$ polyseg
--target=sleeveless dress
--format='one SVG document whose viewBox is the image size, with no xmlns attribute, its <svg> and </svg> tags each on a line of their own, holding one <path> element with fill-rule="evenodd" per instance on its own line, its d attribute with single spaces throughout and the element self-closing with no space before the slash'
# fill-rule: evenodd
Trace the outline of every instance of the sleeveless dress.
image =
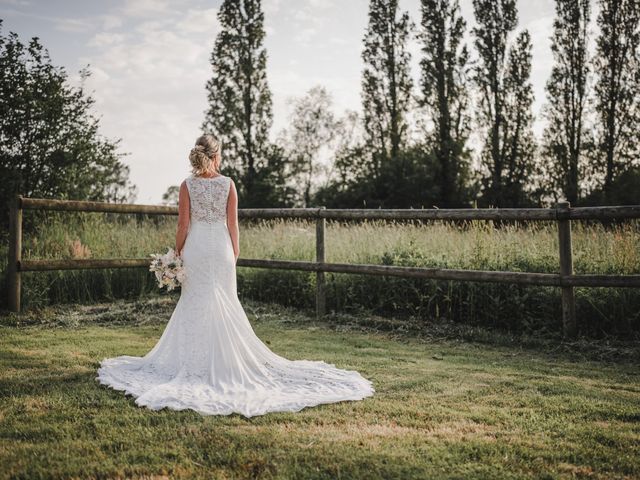
<svg viewBox="0 0 640 480">
<path fill-rule="evenodd" d="M 136 404 L 155 410 L 166 408 L 175 410 L 192 409 L 204 415 L 225 415 L 236 413 L 249 417 L 274 412 L 295 412 L 309 406 L 351 400 L 359 400 L 374 394 L 372 383 L 355 371 L 339 369 L 323 361 L 289 360 L 274 353 L 256 336 L 238 299 L 234 253 L 226 221 L 227 201 L 231 183 L 230 177 L 220 176 L 209 178 L 190 176 L 186 181 L 190 199 L 190 224 L 182 255 L 186 276 L 181 288 L 181 295 L 160 339 L 144 357 L 121 356 L 101 360 L 96 379 L 100 383 L 134 396 Z"/>
</svg>

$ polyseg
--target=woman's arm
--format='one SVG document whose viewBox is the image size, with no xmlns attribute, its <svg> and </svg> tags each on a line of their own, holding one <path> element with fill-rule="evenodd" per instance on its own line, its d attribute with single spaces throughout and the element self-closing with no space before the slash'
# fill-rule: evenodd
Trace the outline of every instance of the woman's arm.
<svg viewBox="0 0 640 480">
<path fill-rule="evenodd" d="M 181 255 L 188 232 L 190 219 L 190 204 L 188 188 L 187 189 L 186 181 L 183 181 L 180 187 L 179 196 L 179 213 L 177 230 L 176 235 L 176 254 Z"/>
<path fill-rule="evenodd" d="M 237 191 L 233 180 L 231 180 L 230 188 L 227 207 L 227 224 L 232 243 L 235 259 L 237 261 L 239 254 L 239 233 L 237 209 L 238 203 Z"/>
</svg>

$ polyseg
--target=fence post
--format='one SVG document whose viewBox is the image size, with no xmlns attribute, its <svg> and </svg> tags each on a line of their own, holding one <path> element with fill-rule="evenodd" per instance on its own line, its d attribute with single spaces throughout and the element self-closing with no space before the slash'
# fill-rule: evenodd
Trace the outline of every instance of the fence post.
<svg viewBox="0 0 640 480">
<path fill-rule="evenodd" d="M 9 310 L 18 313 L 20 312 L 21 302 L 21 273 L 18 268 L 18 265 L 21 260 L 22 240 L 22 219 L 21 196 L 16 196 L 10 204 L 10 208 L 9 215 L 10 219 L 9 228 L 9 244 L 7 277 L 8 285 L 8 304 Z"/>
<path fill-rule="evenodd" d="M 571 227 L 570 221 L 567 215 L 570 207 L 570 202 L 560 202 L 556 204 L 556 216 L 558 223 L 559 245 L 560 273 L 562 277 L 573 274 Z M 574 286 L 561 285 L 562 295 L 563 334 L 565 338 L 574 338 L 577 333 Z"/>
<path fill-rule="evenodd" d="M 316 315 L 318 319 L 326 314 L 326 301 L 325 278 L 325 272 L 317 271 L 316 274 Z M 325 236 L 326 218 L 319 216 L 316 221 L 316 263 L 325 263 Z M 324 207 L 320 207 L 320 211 L 326 208 Z"/>
</svg>

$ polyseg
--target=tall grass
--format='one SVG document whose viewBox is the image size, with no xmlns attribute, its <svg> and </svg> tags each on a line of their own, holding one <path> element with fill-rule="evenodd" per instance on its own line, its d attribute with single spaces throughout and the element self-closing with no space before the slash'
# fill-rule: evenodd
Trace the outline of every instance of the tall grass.
<svg viewBox="0 0 640 480">
<path fill-rule="evenodd" d="M 449 268 L 538 272 L 557 272 L 559 267 L 557 229 L 554 222 L 496 224 L 483 221 L 458 223 L 442 222 L 392 222 L 371 221 L 354 223 L 328 222 L 325 256 L 329 262 L 358 263 Z M 452 282 L 337 274 L 328 276 L 328 308 L 336 311 L 365 310 L 377 313 L 411 316 L 431 321 L 441 319 L 497 327 L 517 331 L 558 332 L 561 318 L 559 292 L 557 288 L 480 283 Z M 68 258 L 142 257 L 174 245 L 175 218 L 127 215 L 51 213 L 24 240 L 23 259 Z M 140 297 L 154 292 L 156 288 L 145 269 L 33 273 L 24 275 L 24 302 L 27 307 L 60 302 Z M 574 265 L 576 273 L 640 274 L 640 221 L 615 225 L 573 222 Z M 241 255 L 246 258 L 313 260 L 315 253 L 315 224 L 305 221 L 245 221 L 241 227 Z M 583 332 L 592 334 L 640 332 L 640 292 L 636 289 L 603 289 L 577 289 L 578 318 Z M 315 275 L 308 273 L 239 268 L 238 275 L 240 295 L 301 308 L 313 307 Z"/>
</svg>

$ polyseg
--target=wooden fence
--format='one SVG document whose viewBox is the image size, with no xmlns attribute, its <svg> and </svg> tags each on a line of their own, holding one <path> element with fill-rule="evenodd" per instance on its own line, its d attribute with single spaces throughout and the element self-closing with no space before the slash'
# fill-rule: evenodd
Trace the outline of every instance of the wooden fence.
<svg viewBox="0 0 640 480">
<path fill-rule="evenodd" d="M 552 208 L 510 209 L 338 209 L 312 208 L 269 209 L 239 209 L 239 217 L 253 219 L 293 218 L 316 220 L 316 262 L 238 258 L 237 266 L 317 272 L 316 309 L 318 317 L 325 314 L 325 272 L 344 273 L 462 281 L 509 283 L 560 287 L 562 294 L 563 331 L 565 336 L 574 337 L 577 332 L 574 287 L 640 287 L 640 275 L 575 275 L 573 271 L 571 234 L 571 220 L 612 220 L 640 218 L 640 206 L 584 207 L 572 209 L 567 201 Z M 559 273 L 541 273 L 465 270 L 375 265 L 325 263 L 325 231 L 327 219 L 340 220 L 486 220 L 557 221 L 559 238 Z M 99 202 L 69 201 L 27 198 L 18 196 L 10 207 L 10 237 L 8 271 L 9 309 L 15 312 L 20 312 L 21 284 L 21 272 L 36 271 L 81 269 L 149 267 L 149 259 L 90 259 L 22 260 L 21 255 L 23 209 L 165 215 L 178 215 L 177 207 L 105 203 Z"/>
</svg>

